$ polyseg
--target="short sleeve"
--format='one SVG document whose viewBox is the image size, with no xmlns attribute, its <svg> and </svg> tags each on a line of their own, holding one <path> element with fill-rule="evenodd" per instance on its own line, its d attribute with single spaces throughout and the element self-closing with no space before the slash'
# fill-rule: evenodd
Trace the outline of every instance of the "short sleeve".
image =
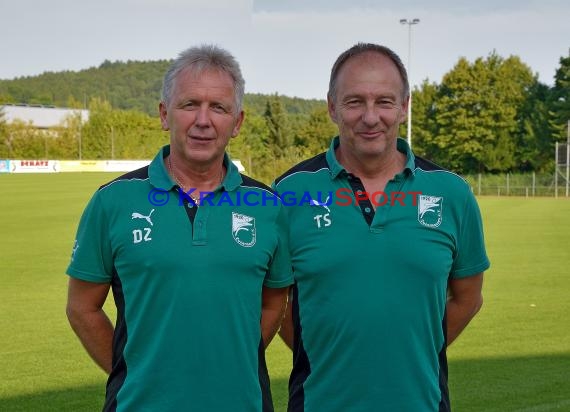
<svg viewBox="0 0 570 412">
<path fill-rule="evenodd" d="M 469 189 L 467 195 L 463 211 L 461 217 L 457 243 L 457 247 L 455 256 L 451 271 L 451 278 L 460 278 L 475 275 L 484 271 L 489 268 L 490 264 L 485 248 L 483 227 L 480 210 L 474 196 Z"/>
<path fill-rule="evenodd" d="M 289 286 L 293 283 L 292 268 L 289 247 L 289 240 L 287 218 L 285 209 L 283 205 L 279 204 L 279 211 L 276 218 L 276 225 L 277 245 L 269 267 L 269 269 L 264 281 L 264 286 L 271 288 L 281 288 Z"/>
<path fill-rule="evenodd" d="M 86 281 L 98 283 L 111 283 L 113 265 L 112 260 L 112 254 L 110 242 L 108 234 L 108 221 L 105 217 L 105 214 L 101 199 L 100 192 L 96 192 L 86 207 L 81 217 L 72 251 L 71 261 L 67 269 L 67 274 L 74 278 Z"/>
</svg>

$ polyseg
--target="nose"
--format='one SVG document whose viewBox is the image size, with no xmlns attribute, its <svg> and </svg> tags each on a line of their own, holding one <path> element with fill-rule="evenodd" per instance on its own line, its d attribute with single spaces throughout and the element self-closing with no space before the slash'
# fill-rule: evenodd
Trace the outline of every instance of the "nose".
<svg viewBox="0 0 570 412">
<path fill-rule="evenodd" d="M 372 126 L 376 125 L 379 121 L 380 115 L 379 117 L 379 112 L 375 106 L 374 104 L 367 104 L 365 109 L 362 115 L 362 120 L 364 124 L 368 126 Z"/>
<path fill-rule="evenodd" d="M 195 122 L 198 127 L 209 127 L 211 123 L 210 115 L 208 106 L 200 106 L 200 107 L 197 112 L 196 117 L 196 122 Z"/>
</svg>

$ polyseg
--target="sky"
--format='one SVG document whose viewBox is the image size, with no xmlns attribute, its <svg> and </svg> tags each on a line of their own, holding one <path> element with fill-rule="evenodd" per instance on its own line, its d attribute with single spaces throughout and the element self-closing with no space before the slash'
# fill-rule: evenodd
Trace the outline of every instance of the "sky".
<svg viewBox="0 0 570 412">
<path fill-rule="evenodd" d="M 0 79 L 37 75 L 47 71 L 80 70 L 100 65 L 104 60 L 116 61 L 172 59 L 188 47 L 200 44 L 216 44 L 230 51 L 240 63 L 246 83 L 246 92 L 325 99 L 331 66 L 340 53 L 360 41 L 383 44 L 398 53 L 409 70 L 411 86 L 418 86 L 424 79 L 438 84 L 463 56 L 472 62 L 493 52 L 505 58 L 515 54 L 546 84 L 551 85 L 561 57 L 570 54 L 570 0 L 434 0 L 426 1 L 412 0 L 386 1 L 374 0 L 44 0 L 0 0 Z M 412 26 L 399 24 L 404 19 L 419 19 L 420 23 Z"/>
</svg>

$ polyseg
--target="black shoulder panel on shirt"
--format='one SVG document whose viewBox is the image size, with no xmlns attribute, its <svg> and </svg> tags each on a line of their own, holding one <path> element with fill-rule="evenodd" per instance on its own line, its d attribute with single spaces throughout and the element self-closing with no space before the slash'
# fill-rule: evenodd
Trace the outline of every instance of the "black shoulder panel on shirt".
<svg viewBox="0 0 570 412">
<path fill-rule="evenodd" d="M 148 178 L 149 176 L 148 171 L 149 167 L 148 165 L 143 167 L 124 174 L 109 182 L 101 186 L 99 189 L 100 190 L 113 183 L 119 181 L 125 180 L 138 179 L 143 180 Z"/>
<path fill-rule="evenodd" d="M 290 175 L 297 172 L 302 172 L 304 171 L 309 172 L 313 172 L 325 168 L 329 168 L 326 159 L 326 151 L 311 158 L 305 160 L 299 163 L 287 171 L 276 179 L 275 180 L 275 184 L 278 184 L 281 180 Z"/>
<path fill-rule="evenodd" d="M 242 186 L 253 187 L 266 190 L 271 192 L 273 193 L 275 192 L 272 188 L 265 184 L 261 182 L 250 177 L 240 173 L 240 174 L 242 178 Z"/>
<path fill-rule="evenodd" d="M 415 156 L 415 167 L 426 171 L 432 171 L 439 170 L 446 171 L 448 170 L 430 161 L 418 156 Z"/>
</svg>

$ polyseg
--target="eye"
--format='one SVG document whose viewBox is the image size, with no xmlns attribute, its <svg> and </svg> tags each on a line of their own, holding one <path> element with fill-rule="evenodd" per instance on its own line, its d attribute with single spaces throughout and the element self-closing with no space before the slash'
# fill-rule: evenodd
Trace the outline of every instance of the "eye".
<svg viewBox="0 0 570 412">
<path fill-rule="evenodd" d="M 344 105 L 349 108 L 356 108 L 360 106 L 361 104 L 361 100 L 357 99 L 350 99 L 346 101 L 345 101 Z"/>
<path fill-rule="evenodd" d="M 196 108 L 196 106 L 195 102 L 191 101 L 185 101 L 181 106 L 181 108 L 187 110 L 191 110 L 195 108 Z"/>
<path fill-rule="evenodd" d="M 214 112 L 222 114 L 228 113 L 228 110 L 224 105 L 220 104 L 213 104 L 211 107 Z"/>
<path fill-rule="evenodd" d="M 379 100 L 378 103 L 377 103 L 380 108 L 389 110 L 393 109 L 397 106 L 395 102 L 391 100 L 385 99 L 381 99 L 383 100 Z"/>
</svg>

